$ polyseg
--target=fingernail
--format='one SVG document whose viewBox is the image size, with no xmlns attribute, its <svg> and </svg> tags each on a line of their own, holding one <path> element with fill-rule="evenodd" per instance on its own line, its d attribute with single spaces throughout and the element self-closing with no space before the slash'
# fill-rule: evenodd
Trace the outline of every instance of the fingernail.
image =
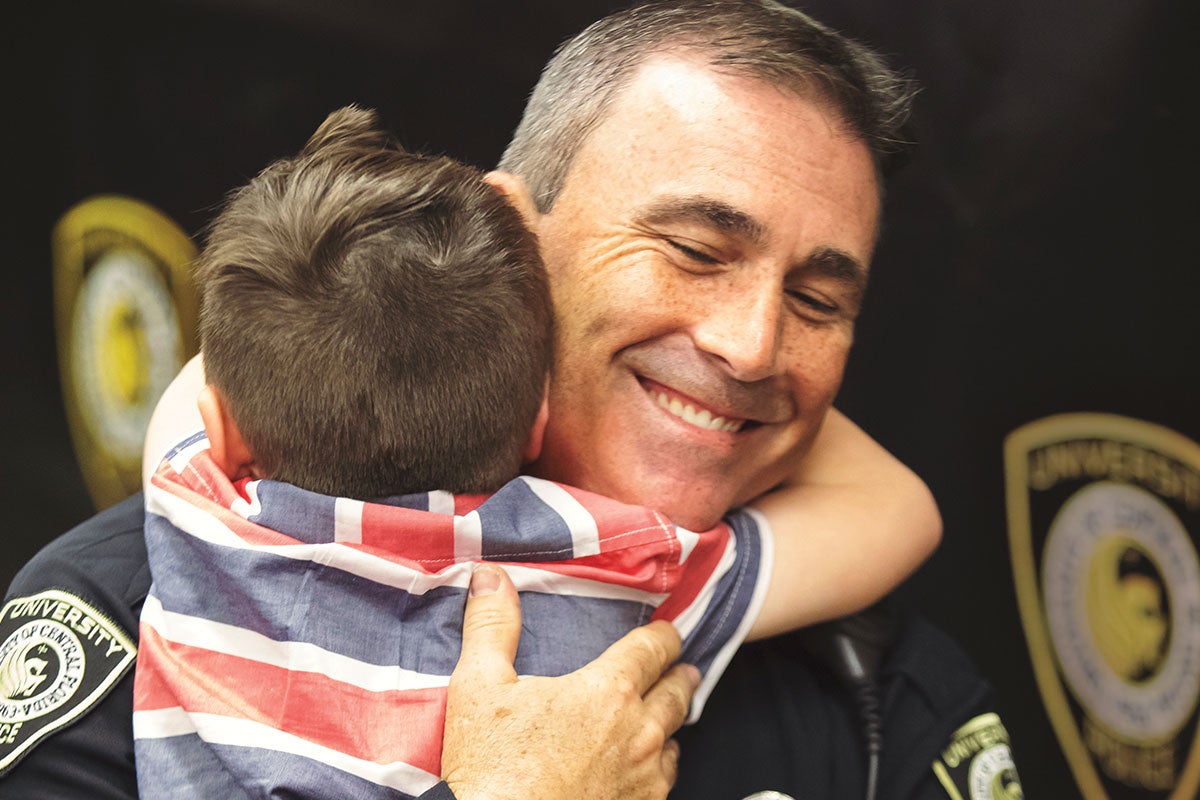
<svg viewBox="0 0 1200 800">
<path fill-rule="evenodd" d="M 489 595 L 496 592 L 500 585 L 500 576 L 499 571 L 496 567 L 486 564 L 477 564 L 472 573 L 469 588 L 469 596 L 473 597 Z"/>
<path fill-rule="evenodd" d="M 690 681 L 693 689 L 697 688 L 701 682 L 701 673 L 695 666 L 688 664 L 683 664 L 684 670 Z"/>
</svg>

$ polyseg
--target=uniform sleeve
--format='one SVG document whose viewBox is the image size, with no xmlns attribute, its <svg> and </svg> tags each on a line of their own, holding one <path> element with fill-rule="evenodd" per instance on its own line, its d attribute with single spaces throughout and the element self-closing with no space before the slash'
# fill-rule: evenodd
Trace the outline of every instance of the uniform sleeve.
<svg viewBox="0 0 1200 800">
<path fill-rule="evenodd" d="M 0 799 L 42 797 L 52 800 L 130 800 L 137 797 L 133 757 L 131 715 L 132 709 L 133 655 L 136 650 L 137 619 L 150 582 L 143 537 L 142 495 L 138 494 L 93 517 L 49 544 L 18 573 L 8 590 L 0 630 L 3 672 L 9 684 L 24 679 L 28 699 L 23 706 L 9 705 L 7 714 L 21 718 L 20 729 L 0 745 Z M 49 656 L 23 644 L 47 637 Z M 64 675 L 79 682 L 74 691 Z"/>
<path fill-rule="evenodd" d="M 1020 797 L 1020 782 L 1008 733 L 1002 721 L 1000 704 L 992 685 L 980 675 L 970 658 L 943 632 L 922 617 L 914 615 L 907 620 L 906 632 L 884 666 L 882 681 L 884 692 L 884 756 L 881 771 L 881 800 L 942 800 L 972 796 L 968 781 L 972 766 L 991 775 L 989 783 L 1008 792 L 1002 796 Z"/>
</svg>

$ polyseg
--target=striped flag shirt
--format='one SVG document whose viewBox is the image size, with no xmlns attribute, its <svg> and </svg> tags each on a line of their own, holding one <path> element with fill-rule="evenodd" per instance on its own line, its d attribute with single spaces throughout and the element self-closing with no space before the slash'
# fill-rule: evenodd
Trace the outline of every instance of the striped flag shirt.
<svg viewBox="0 0 1200 800">
<path fill-rule="evenodd" d="M 412 798 L 438 782 L 447 684 L 461 648 L 461 624 L 473 562 L 502 563 L 521 594 L 523 626 L 515 667 L 519 675 L 561 675 L 587 664 L 628 630 L 656 618 L 672 621 L 684 639 L 681 660 L 697 665 L 704 677 L 691 709 L 691 722 L 759 611 L 770 570 L 770 536 L 760 515 L 738 511 L 713 530 L 697 533 L 674 526 L 659 513 L 524 475 L 489 496 L 457 496 L 438 491 L 369 502 L 323 496 L 274 480 L 231 481 L 212 463 L 203 433 L 190 437 L 170 452 L 146 489 L 146 537 L 153 584 L 142 613 L 135 685 L 134 726 L 139 791 L 148 798 L 337 797 Z"/>
</svg>

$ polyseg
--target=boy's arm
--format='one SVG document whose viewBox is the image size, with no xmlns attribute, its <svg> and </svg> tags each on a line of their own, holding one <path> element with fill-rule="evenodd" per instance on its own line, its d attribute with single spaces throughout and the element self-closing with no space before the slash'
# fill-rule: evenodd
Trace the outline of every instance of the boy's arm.
<svg viewBox="0 0 1200 800">
<path fill-rule="evenodd" d="M 835 408 L 828 413 L 812 449 L 790 481 L 749 504 L 763 513 L 773 531 L 774 553 L 770 584 L 762 611 L 750 631 L 749 639 L 761 638 L 860 611 L 893 590 L 933 553 L 941 539 L 942 523 L 934 498 L 922 480 Z"/>
</svg>

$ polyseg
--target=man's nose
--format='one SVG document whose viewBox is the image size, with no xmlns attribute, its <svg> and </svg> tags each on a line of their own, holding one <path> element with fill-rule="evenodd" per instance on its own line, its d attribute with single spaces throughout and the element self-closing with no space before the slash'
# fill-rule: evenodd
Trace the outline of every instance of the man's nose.
<svg viewBox="0 0 1200 800">
<path fill-rule="evenodd" d="M 782 309 L 783 297 L 782 290 L 778 287 L 752 283 L 724 293 L 721 299 L 702 311 L 703 315 L 693 329 L 693 338 L 698 348 L 719 360 L 732 377 L 745 382 L 750 382 L 773 376 L 776 372 L 782 336 L 783 313 Z"/>
</svg>

